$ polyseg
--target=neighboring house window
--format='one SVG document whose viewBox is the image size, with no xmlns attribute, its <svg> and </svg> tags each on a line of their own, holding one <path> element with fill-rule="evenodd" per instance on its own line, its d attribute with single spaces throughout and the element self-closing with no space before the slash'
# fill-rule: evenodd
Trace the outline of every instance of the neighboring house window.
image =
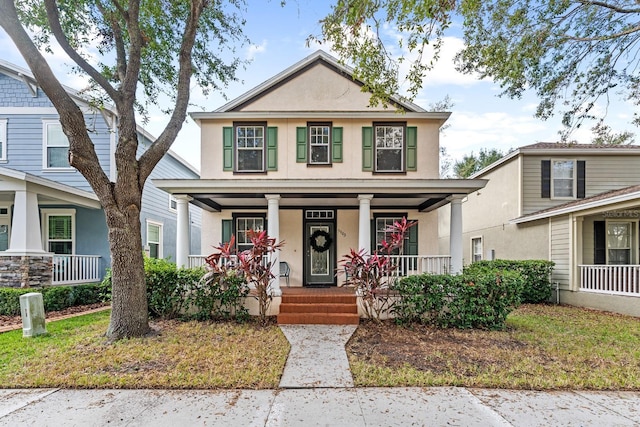
<svg viewBox="0 0 640 427">
<path fill-rule="evenodd" d="M 374 124 L 375 146 L 375 172 L 404 172 L 405 125 L 391 124 Z"/>
<path fill-rule="evenodd" d="M 147 245 L 149 252 L 149 256 L 152 258 L 163 258 L 162 249 L 163 224 L 157 222 L 147 221 Z"/>
<path fill-rule="evenodd" d="M 309 124 L 308 128 L 309 136 L 309 164 L 331 164 L 331 155 L 330 151 L 331 143 L 331 124 L 326 124 L 318 123 L 316 124 Z"/>
<path fill-rule="evenodd" d="M 0 119 L 0 161 L 4 161 L 7 160 L 7 119 Z"/>
<path fill-rule="evenodd" d="M 0 251 L 5 251 L 9 248 L 10 230 L 11 219 L 10 216 L 10 211 L 9 207 L 0 207 Z"/>
<path fill-rule="evenodd" d="M 607 250 L 608 264 L 613 265 L 628 265 L 632 263 L 631 261 L 632 234 L 632 222 L 607 222 Z"/>
<path fill-rule="evenodd" d="M 578 161 L 572 160 L 558 159 L 556 160 L 543 160 L 541 164 L 541 175 L 542 179 L 541 190 L 541 198 L 570 199 L 576 198 L 580 199 L 585 197 L 585 161 Z"/>
<path fill-rule="evenodd" d="M 44 229 L 45 245 L 46 251 L 58 254 L 70 255 L 75 253 L 75 209 L 42 209 Z"/>
<path fill-rule="evenodd" d="M 169 194 L 169 210 L 174 212 L 177 211 L 177 201 L 173 195 Z"/>
<path fill-rule="evenodd" d="M 263 217 L 239 216 L 235 218 L 235 231 L 237 250 L 239 253 L 252 247 L 251 241 L 248 235 L 249 230 L 262 231 L 265 229 L 265 218 Z"/>
<path fill-rule="evenodd" d="M 261 172 L 265 171 L 265 144 L 266 130 L 264 124 L 235 124 L 235 133 L 236 161 L 235 170 L 241 172 Z"/>
<path fill-rule="evenodd" d="M 483 246 L 482 237 L 471 238 L 472 260 L 472 262 L 480 261 L 482 260 Z"/>
<path fill-rule="evenodd" d="M 57 121 L 43 121 L 43 125 L 44 165 L 45 169 L 51 169 L 70 168 L 68 158 L 69 146 L 69 142 L 65 134 L 63 133 L 61 124 Z"/>
</svg>

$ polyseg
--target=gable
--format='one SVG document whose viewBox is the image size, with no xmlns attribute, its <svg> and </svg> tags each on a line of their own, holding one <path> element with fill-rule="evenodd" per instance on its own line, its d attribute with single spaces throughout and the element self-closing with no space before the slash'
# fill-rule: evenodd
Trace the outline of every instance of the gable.
<svg viewBox="0 0 640 427">
<path fill-rule="evenodd" d="M 25 81 L 7 73 L 3 73 L 0 69 L 0 107 L 52 107 L 52 104 L 43 92 L 34 84 L 29 87 Z M 35 91 L 35 96 L 31 91 Z"/>
<path fill-rule="evenodd" d="M 236 111 L 248 112 L 267 111 L 302 111 L 307 112 L 330 111 L 389 111 L 381 106 L 369 107 L 370 94 L 361 91 L 361 85 L 345 74 L 323 61 L 315 61 L 267 90 L 248 100 L 233 110 Z"/>
</svg>

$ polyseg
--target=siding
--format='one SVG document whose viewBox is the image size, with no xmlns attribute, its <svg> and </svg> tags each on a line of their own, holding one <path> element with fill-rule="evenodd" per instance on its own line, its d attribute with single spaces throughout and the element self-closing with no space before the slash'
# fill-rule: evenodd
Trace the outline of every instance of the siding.
<svg viewBox="0 0 640 427">
<path fill-rule="evenodd" d="M 551 159 L 564 159 L 585 160 L 586 178 L 585 198 L 604 192 L 638 184 L 640 180 L 640 156 L 627 153 L 619 155 L 583 155 L 575 157 L 561 156 L 524 156 L 523 161 L 523 214 L 527 214 L 559 205 L 567 202 L 567 199 L 541 199 L 541 161 Z"/>
<path fill-rule="evenodd" d="M 38 88 L 37 90 L 36 97 L 32 97 L 31 93 L 23 81 L 15 79 L 4 74 L 0 73 L 0 107 L 52 107 L 53 105 L 43 91 Z"/>
<path fill-rule="evenodd" d="M 559 282 L 561 286 L 568 287 L 570 284 L 570 231 L 571 224 L 569 216 L 550 219 L 550 257 L 555 265 L 552 275 L 552 282 Z"/>
</svg>

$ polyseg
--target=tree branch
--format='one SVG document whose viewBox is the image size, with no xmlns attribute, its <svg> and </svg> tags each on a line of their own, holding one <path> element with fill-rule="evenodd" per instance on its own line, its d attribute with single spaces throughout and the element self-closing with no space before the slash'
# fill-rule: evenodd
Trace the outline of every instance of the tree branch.
<svg viewBox="0 0 640 427">
<path fill-rule="evenodd" d="M 106 78 L 87 62 L 76 50 L 72 48 L 61 26 L 59 13 L 56 0 L 45 0 L 45 4 L 49 25 L 53 34 L 60 45 L 67 55 L 91 77 L 95 81 L 103 88 L 110 98 L 116 100 L 119 95 L 117 91 L 113 87 Z"/>
<path fill-rule="evenodd" d="M 618 13 L 629 14 L 633 14 L 640 13 L 640 9 L 637 8 L 631 9 L 622 8 L 616 5 L 615 5 L 601 1 L 582 0 L 578 0 L 578 3 L 587 6 L 589 5 L 602 7 Z"/>
</svg>

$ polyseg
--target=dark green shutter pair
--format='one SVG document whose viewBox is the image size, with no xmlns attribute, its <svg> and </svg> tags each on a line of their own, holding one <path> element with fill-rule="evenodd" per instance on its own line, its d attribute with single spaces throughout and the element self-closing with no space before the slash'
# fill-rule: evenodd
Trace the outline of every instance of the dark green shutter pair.
<svg viewBox="0 0 640 427">
<path fill-rule="evenodd" d="M 234 138 L 233 127 L 223 127 L 223 171 L 234 171 Z M 277 127 L 267 127 L 266 152 L 266 171 L 277 171 L 278 160 L 277 157 Z"/>
<path fill-rule="evenodd" d="M 374 171 L 374 145 L 373 127 L 362 127 L 362 171 Z M 417 127 L 406 127 L 406 171 L 417 171 Z"/>
<path fill-rule="evenodd" d="M 331 149 L 332 157 L 332 163 L 341 163 L 343 160 L 343 127 L 332 127 L 332 145 Z M 307 147 L 307 127 L 296 127 L 296 163 L 306 163 L 308 150 Z"/>
</svg>

